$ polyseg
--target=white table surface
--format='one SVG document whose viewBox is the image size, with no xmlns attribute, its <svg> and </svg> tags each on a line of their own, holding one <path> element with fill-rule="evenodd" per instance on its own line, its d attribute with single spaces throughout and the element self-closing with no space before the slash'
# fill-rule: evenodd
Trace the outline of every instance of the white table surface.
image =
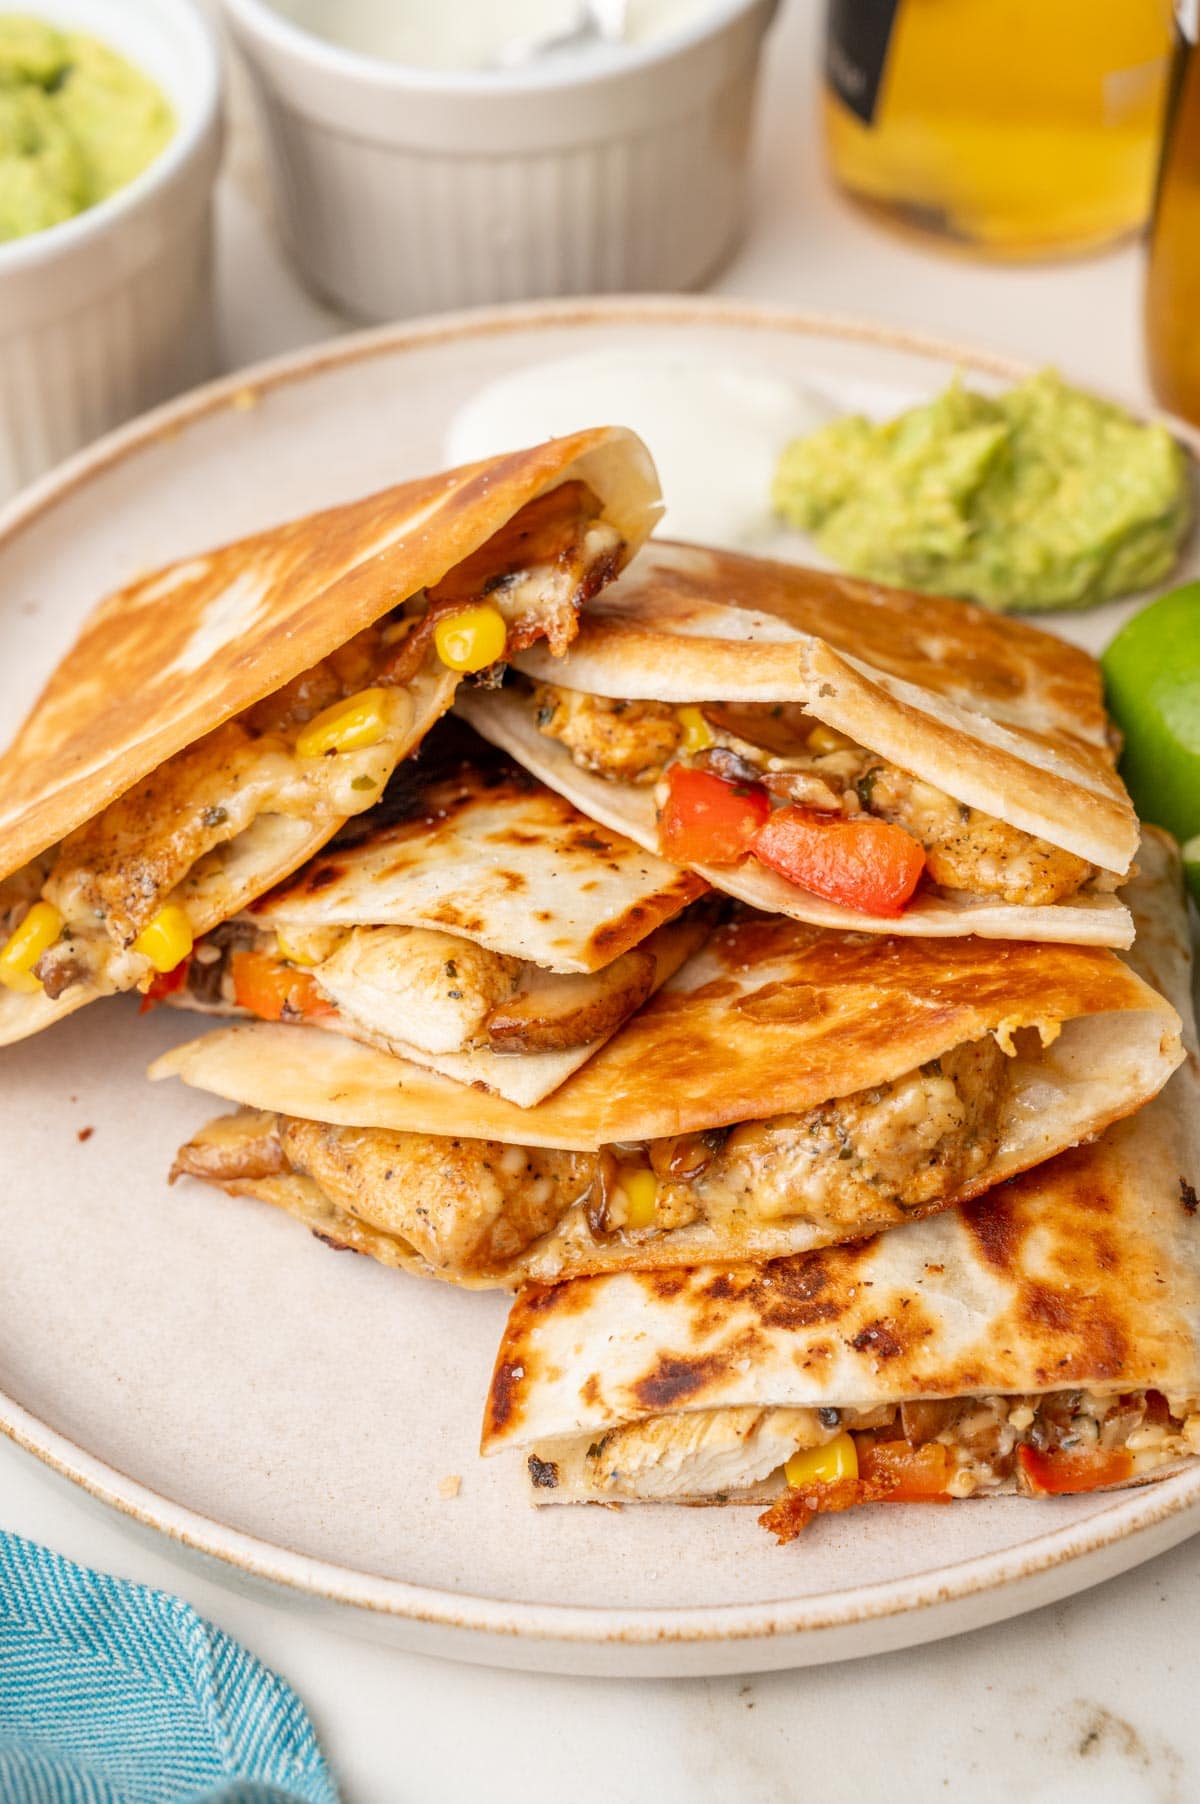
<svg viewBox="0 0 1200 1804">
<path fill-rule="evenodd" d="M 182 1564 L 158 1540 L 110 1515 L 6 1443 L 0 1444 L 0 1523 L 94 1566 L 178 1591 L 290 1680 L 307 1703 L 349 1804 L 454 1804 L 460 1799 L 526 1804 L 531 1795 L 587 1804 L 633 1799 L 675 1804 L 714 1799 L 750 1804 L 803 1797 L 908 1800 L 969 1795 L 975 1804 L 995 1799 L 1161 1802 L 1186 1798 L 1200 1790 L 1200 1731 L 1192 1658 L 1200 1615 L 1200 1567 L 1190 1544 L 1098 1590 L 1007 1624 L 933 1646 L 833 1667 L 738 1680 L 627 1683 L 527 1676 L 428 1661 L 358 1639 L 308 1615 L 228 1588 L 217 1568 Z M 817 0 L 792 0 L 771 47 L 750 227 L 742 252 L 715 287 L 730 295 L 873 317 L 1059 364 L 1067 371 L 1144 399 L 1139 315 L 1140 249 L 1053 268 L 999 269 L 928 256 L 876 231 L 837 201 L 821 175 L 812 108 Z M 305 297 L 289 274 L 265 224 L 266 195 L 252 133 L 238 105 L 220 199 L 221 312 L 225 361 L 232 367 L 343 330 L 344 323 Z"/>
</svg>

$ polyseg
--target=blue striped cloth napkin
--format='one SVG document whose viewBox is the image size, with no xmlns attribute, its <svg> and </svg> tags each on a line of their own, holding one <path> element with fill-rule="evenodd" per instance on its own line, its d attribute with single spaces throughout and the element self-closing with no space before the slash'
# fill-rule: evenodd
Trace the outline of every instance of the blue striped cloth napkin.
<svg viewBox="0 0 1200 1804">
<path fill-rule="evenodd" d="M 4 1804 L 221 1804 L 337 1804 L 337 1793 L 303 1706 L 285 1683 L 176 1596 L 85 1569 L 21 1537 L 0 1533 L 0 1801 Z"/>
</svg>

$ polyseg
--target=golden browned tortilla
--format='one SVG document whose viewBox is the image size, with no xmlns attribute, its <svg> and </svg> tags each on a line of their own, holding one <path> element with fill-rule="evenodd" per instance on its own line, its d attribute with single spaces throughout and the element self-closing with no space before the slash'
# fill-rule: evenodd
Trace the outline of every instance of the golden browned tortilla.
<svg viewBox="0 0 1200 1804">
<path fill-rule="evenodd" d="M 199 1133 L 180 1154 L 177 1169 L 283 1205 L 326 1235 L 408 1268 L 467 1284 L 514 1284 L 525 1278 L 734 1258 L 766 1258 L 861 1236 L 941 1209 L 1098 1132 L 1154 1095 L 1182 1058 L 1176 1010 L 1106 949 L 838 934 L 781 918 L 746 916 L 725 924 L 578 1073 L 538 1105 L 523 1109 L 352 1041 L 319 1046 L 311 1029 L 261 1025 L 228 1028 L 170 1052 L 152 1067 L 244 1107 Z M 1148 915 L 1171 926 L 1180 914 L 1178 885 L 1159 840 L 1148 839 L 1139 883 Z"/>
<path fill-rule="evenodd" d="M 101 603 L 52 677 L 0 766 L 0 936 L 7 938 L 39 896 L 64 917 L 60 939 L 36 965 L 40 992 L 0 991 L 0 1042 L 21 1037 L 98 994 L 145 984 L 153 969 L 133 943 L 165 904 L 181 907 L 197 935 L 225 919 L 299 864 L 380 793 L 392 770 L 450 704 L 459 677 L 436 654 L 436 620 L 484 602 L 504 622 L 504 657 L 544 634 L 560 653 L 574 632 L 579 608 L 617 571 L 654 522 L 658 506 L 653 469 L 641 441 L 615 429 L 580 434 L 394 488 L 184 560 L 126 587 Z M 322 756 L 300 754 L 302 729 L 324 709 L 366 691 L 374 697 L 382 728 L 371 744 Z"/>
</svg>

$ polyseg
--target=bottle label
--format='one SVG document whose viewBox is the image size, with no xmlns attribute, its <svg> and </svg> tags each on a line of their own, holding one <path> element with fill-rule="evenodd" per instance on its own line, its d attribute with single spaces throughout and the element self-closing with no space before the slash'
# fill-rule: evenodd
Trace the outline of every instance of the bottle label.
<svg viewBox="0 0 1200 1804">
<path fill-rule="evenodd" d="M 829 0 L 825 52 L 825 72 L 828 85 L 847 107 L 868 125 L 874 120 L 889 45 L 900 0 Z"/>
</svg>

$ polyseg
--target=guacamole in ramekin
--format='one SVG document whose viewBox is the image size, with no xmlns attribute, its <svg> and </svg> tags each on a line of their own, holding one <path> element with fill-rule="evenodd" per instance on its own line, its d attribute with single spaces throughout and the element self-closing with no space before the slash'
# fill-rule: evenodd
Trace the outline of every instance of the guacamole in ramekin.
<svg viewBox="0 0 1200 1804">
<path fill-rule="evenodd" d="M 157 86 L 131 63 L 99 41 L 83 33 L 60 30 L 47 21 L 22 15 L 0 15 L 0 241 L 21 237 L 69 219 L 126 186 L 159 155 L 176 130 L 173 109 Z"/>
<path fill-rule="evenodd" d="M 1047 370 L 995 397 L 973 392 L 957 380 L 938 398 L 880 425 L 858 415 L 838 419 L 786 447 L 772 488 L 775 507 L 790 523 L 812 533 L 821 551 L 853 574 L 904 587 L 973 599 L 996 611 L 1079 608 L 1150 586 L 1171 574 L 1192 514 L 1187 455 L 1162 425 L 1143 424 L 1122 409 L 1073 388 Z"/>
</svg>

